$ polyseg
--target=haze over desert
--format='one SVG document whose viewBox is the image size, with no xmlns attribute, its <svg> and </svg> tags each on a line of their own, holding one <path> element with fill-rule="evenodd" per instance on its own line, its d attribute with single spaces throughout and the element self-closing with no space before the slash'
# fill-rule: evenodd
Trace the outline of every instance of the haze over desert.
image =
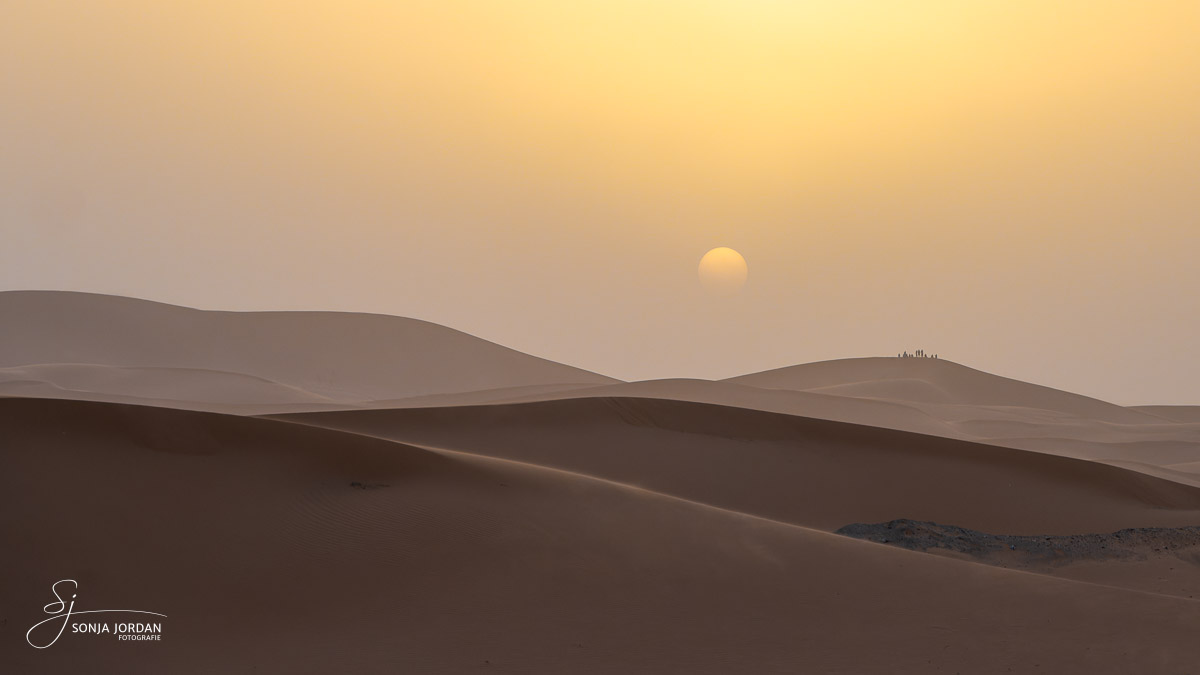
<svg viewBox="0 0 1200 675">
<path fill-rule="evenodd" d="M 0 1 L 0 675 L 460 675 L 865 675 L 954 674 L 1200 675 L 1200 48 L 1200 3 L 1193 0 L 803 0 L 172 0 Z"/>
</svg>

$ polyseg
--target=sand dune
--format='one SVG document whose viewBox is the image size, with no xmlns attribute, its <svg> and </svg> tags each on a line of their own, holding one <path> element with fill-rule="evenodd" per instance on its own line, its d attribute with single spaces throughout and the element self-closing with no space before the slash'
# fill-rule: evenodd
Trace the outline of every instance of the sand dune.
<svg viewBox="0 0 1200 675">
<path fill-rule="evenodd" d="M 847 389 L 820 386 L 811 390 L 767 389 L 740 383 L 740 377 L 734 381 L 670 380 L 623 383 L 532 393 L 517 397 L 498 397 L 490 402 L 512 403 L 591 397 L 646 397 L 707 403 L 860 424 L 1080 458 L 1137 466 L 1154 475 L 1175 475 L 1161 470 L 1165 465 L 1200 461 L 1200 424 L 1186 421 L 1186 414 L 1179 422 L 1135 410 L 1132 421 L 1113 422 L 1112 405 L 1061 392 L 1046 395 L 1036 402 L 1058 408 L 972 403 L 937 403 L 901 398 L 883 398 L 884 389 L 871 392 L 880 396 L 850 396 Z M 1002 389 L 1016 387 L 1008 380 L 965 368 L 974 375 L 974 400 L 1003 400 L 1004 393 L 987 391 L 994 385 Z M 939 360 L 907 359 L 919 365 L 907 369 L 924 372 L 933 379 L 948 366 L 952 371 L 962 367 Z M 899 359 L 833 361 L 819 369 L 831 378 L 835 366 L 847 366 L 849 377 L 867 361 L 884 364 Z M 1200 473 L 1182 478 L 1187 482 L 1200 481 Z M 887 388 L 886 393 L 898 397 L 905 392 Z M 1100 418 L 1081 416 L 1099 411 Z M 452 404 L 471 404 L 465 399 Z"/>
<path fill-rule="evenodd" d="M 13 317 L 0 336 L 0 395 L 93 400 L 252 415 L 339 410 L 453 406 L 591 397 L 649 397 L 718 404 L 874 426 L 1114 463 L 1193 484 L 1200 481 L 1192 466 L 1200 460 L 1200 426 L 1187 407 L 1124 408 L 1093 399 L 988 374 L 944 360 L 879 358 L 830 361 L 748 375 L 723 382 L 677 380 L 625 383 L 521 354 L 440 326 L 398 317 L 312 312 L 244 313 L 206 312 L 124 298 L 60 292 L 0 292 L 0 318 Z"/>
<path fill-rule="evenodd" d="M 350 411 L 291 415 L 284 418 L 424 445 L 510 459 L 573 471 L 790 523 L 831 530 L 852 522 L 878 522 L 904 517 L 955 524 L 991 532 L 1038 534 L 1108 531 L 1130 527 L 1185 525 L 1200 522 L 1200 490 L 1103 464 L 898 431 L 728 407 L 659 399 L 582 398 L 532 403 L 410 410 Z"/>
<path fill-rule="evenodd" d="M 208 404 L 215 408 L 241 409 L 245 406 L 295 406 L 306 409 L 320 409 L 331 406 L 344 407 L 335 401 L 301 389 L 254 376 L 205 369 L 152 367 L 129 367 L 88 364 L 39 364 L 0 368 L 0 392 L 11 395 L 65 398 L 87 400 L 91 395 L 106 401 L 109 397 L 165 404 L 169 407 L 185 407 Z"/>
<path fill-rule="evenodd" d="M 409 319 L 357 314 L 205 312 L 136 300 L 71 293 L 0 293 L 0 535 L 15 553 L 0 558 L 0 603 L 0 662 L 15 672 L 429 672 L 590 673 L 995 672 L 1178 673 L 1200 661 L 1193 628 L 1200 614 L 1200 416 L 1186 406 L 1125 407 L 992 375 L 937 359 L 855 359 L 806 365 L 721 381 L 671 380 L 626 383 L 533 357 L 442 327 Z M 77 578 L 89 605 L 149 607 L 170 617 L 163 643 L 139 645 L 69 634 L 51 651 L 33 650 L 22 639 L 50 598 L 50 583 Z M 920 541 L 903 550 L 879 524 L 902 520 Z M 834 535 L 855 522 L 881 544 Z M 1112 539 L 1128 527 L 1137 541 Z"/>
<path fill-rule="evenodd" d="M 900 550 L 719 509 L 589 477 L 498 459 L 440 452 L 277 421 L 94 403 L 0 399 L 0 425 L 7 433 L 0 474 L 0 529 L 21 554 L 2 557 L 4 578 L 31 581 L 3 585 L 4 631 L 0 659 L 15 672 L 362 672 L 658 673 L 929 672 L 1180 672 L 1200 660 L 1194 629 L 1200 602 L 1057 579 Z M 137 646 L 77 634 L 40 653 L 21 643 L 24 626 L 36 620 L 52 581 L 69 574 L 81 581 L 81 601 L 96 607 L 118 602 L 167 613 L 163 643 Z M 1120 503 L 1120 488 L 1109 488 L 1108 498 Z M 630 409 L 630 420 L 650 414 Z"/>
<path fill-rule="evenodd" d="M 261 379 L 288 388 L 275 403 L 289 404 L 294 390 L 343 403 L 546 384 L 599 384 L 616 382 L 611 378 L 530 356 L 460 332 L 419 320 L 377 315 L 328 312 L 226 312 L 204 311 L 127 298 L 70 292 L 25 291 L 0 293 L 0 368 L 73 364 L 127 368 L 177 368 L 192 376 L 204 371 L 217 371 Z M 138 378 L 101 379 L 94 372 L 68 375 L 115 387 L 110 393 L 152 399 L 163 393 L 159 382 L 152 377 L 143 389 Z M 188 383 L 183 372 L 178 373 L 181 391 L 204 389 L 213 378 L 202 373 L 198 382 Z M 180 400 L 180 392 L 167 392 L 166 400 Z"/>
<path fill-rule="evenodd" d="M 952 425 L 904 401 L 850 398 L 810 392 L 767 389 L 727 382 L 690 379 L 671 379 L 621 383 L 577 388 L 566 391 L 540 392 L 494 399 L 495 403 L 514 403 L 583 398 L 656 398 L 704 403 L 863 424 L 949 437 L 966 437 Z M 470 405 L 464 400 L 461 405 Z"/>
<path fill-rule="evenodd" d="M 1159 467 L 1167 467 L 1192 462 L 1197 454 L 1197 444 L 1193 442 L 1185 442 L 1168 440 L 1156 441 L 1082 441 L 1066 438 L 1037 437 L 1004 439 L 1007 447 L 1023 447 L 1033 450 L 1100 461 L 1137 461 Z"/>
<path fill-rule="evenodd" d="M 1190 423 L 1200 423 L 1200 406 L 1161 406 L 1135 406 L 1130 409 L 1154 415 L 1177 422 Z"/>
<path fill-rule="evenodd" d="M 201 369 L 173 368 L 123 367 L 85 364 L 56 364 L 0 368 L 0 397 L 35 398 L 51 398 L 129 404 L 197 411 L 244 415 L 263 415 L 334 410 L 465 405 L 528 397 L 558 395 L 590 386 L 583 384 L 552 384 L 505 387 L 476 391 L 357 402 L 340 401 L 253 376 Z"/>
<path fill-rule="evenodd" d="M 1156 421 L 1153 415 L 1080 395 L 997 376 L 941 359 L 858 358 L 812 363 L 731 378 L 725 381 L 764 388 L 822 392 L 846 396 L 879 398 L 914 402 L 980 406 L 1008 406 L 1064 412 L 1077 417 L 1121 423 L 1135 424 Z"/>
</svg>

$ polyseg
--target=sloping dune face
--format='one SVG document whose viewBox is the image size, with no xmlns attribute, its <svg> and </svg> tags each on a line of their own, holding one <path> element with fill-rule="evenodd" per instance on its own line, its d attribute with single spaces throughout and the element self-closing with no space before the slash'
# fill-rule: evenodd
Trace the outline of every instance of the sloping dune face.
<svg viewBox="0 0 1200 675">
<path fill-rule="evenodd" d="M 1088 461 L 891 430 L 693 402 L 635 398 L 582 398 L 567 400 L 455 408 L 354 411 L 289 415 L 287 419 L 417 444 L 499 457 L 586 474 L 733 510 L 830 531 L 852 522 L 880 522 L 902 517 L 949 523 L 987 531 L 1017 534 L 1100 532 L 1132 527 L 1200 524 L 1200 488 Z"/>
<path fill-rule="evenodd" d="M 1146 423 L 1152 419 L 1144 413 L 1083 396 L 986 373 L 942 359 L 861 358 L 818 362 L 735 377 L 726 381 L 764 388 L 819 392 L 855 397 L 866 397 L 914 402 L 982 406 L 1006 406 L 1054 411 L 1081 417 L 1119 423 Z"/>
<path fill-rule="evenodd" d="M 34 384 L 84 397 L 108 394 L 168 402 L 188 402 L 326 405 L 539 385 L 612 383 L 612 378 L 533 357 L 451 329 L 418 320 L 378 315 L 323 312 L 226 312 L 204 311 L 127 298 L 70 292 L 24 291 L 0 293 L 0 393 L 41 394 Z M 176 388 L 163 386 L 165 379 L 179 382 Z M 61 364 L 57 370 L 31 367 Z M 154 369 L 175 369 L 167 377 Z"/>
<path fill-rule="evenodd" d="M 1200 406 L 1138 406 L 1133 409 L 1158 416 L 1170 420 L 1183 423 L 1196 423 L 1200 424 Z"/>
<path fill-rule="evenodd" d="M 0 467 L 0 537 L 14 544 L 0 562 L 4 578 L 23 581 L 3 584 L 0 660 L 11 672 L 90 673 L 333 672 L 683 673 L 908 672 L 1180 672 L 1200 661 L 1200 642 L 1194 640 L 1200 602 L 1050 578 L 889 548 L 528 463 L 441 451 L 279 421 L 95 403 L 0 399 L 0 427 L 6 432 Z M 82 607 L 138 607 L 167 614 L 161 643 L 127 644 L 97 636 L 66 634 L 50 650 L 32 650 L 21 639 L 50 597 L 51 582 L 76 578 Z M 626 410 L 628 421 L 661 419 L 661 413 Z"/>
<path fill-rule="evenodd" d="M 1083 396 L 993 375 L 940 359 L 865 358 L 813 363 L 743 376 L 721 382 L 796 394 L 825 396 L 826 403 L 811 408 L 816 416 L 982 442 L 990 444 L 1102 461 L 1193 484 L 1200 484 L 1200 474 L 1194 468 L 1200 460 L 1200 419 L 1190 407 L 1152 406 L 1127 408 Z M 862 404 L 866 402 L 899 406 L 909 411 L 906 415 L 885 415 Z"/>
<path fill-rule="evenodd" d="M 457 398 L 457 404 L 526 402 L 580 398 L 616 397 L 656 398 L 714 404 L 866 425 L 1104 462 L 1193 485 L 1200 485 L 1200 419 L 1191 406 L 1122 407 L 1098 400 L 989 374 L 940 359 L 866 358 L 813 363 L 720 381 L 678 379 L 622 383 L 553 391 L 493 392 L 488 399 Z M 413 407 L 407 401 L 381 402 L 371 407 Z"/>
<path fill-rule="evenodd" d="M 209 402 L 217 406 L 224 404 L 234 409 L 246 404 L 277 405 L 296 405 L 318 409 L 322 407 L 341 407 L 336 401 L 304 390 L 248 375 L 202 369 L 100 365 L 62 363 L 0 368 L 0 387 L 9 394 L 55 398 L 85 398 L 89 396 L 152 400 L 165 403 L 186 405 L 201 402 Z"/>
</svg>

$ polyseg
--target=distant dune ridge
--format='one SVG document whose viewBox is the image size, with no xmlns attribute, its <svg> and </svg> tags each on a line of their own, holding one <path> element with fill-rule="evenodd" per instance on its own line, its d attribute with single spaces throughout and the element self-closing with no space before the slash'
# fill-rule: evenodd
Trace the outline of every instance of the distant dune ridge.
<svg viewBox="0 0 1200 675">
<path fill-rule="evenodd" d="M 220 402 L 227 389 L 232 398 L 247 389 L 244 377 L 262 379 L 257 385 L 263 392 L 274 390 L 274 399 L 259 397 L 263 402 L 294 403 L 298 397 L 335 404 L 548 384 L 604 384 L 617 380 L 521 353 L 454 330 L 420 320 L 379 315 L 330 312 L 232 312 L 204 311 L 141 300 L 79 292 L 0 292 L 0 369 L 73 363 L 92 368 L 91 377 L 64 372 L 46 374 L 67 383 L 88 379 L 97 392 L 137 396 L 139 379 L 117 369 L 104 378 L 102 368 L 140 368 L 147 381 L 160 378 L 152 369 L 189 369 L 190 373 L 174 373 L 176 379 L 206 378 L 210 380 L 199 399 Z M 19 379 L 28 373 L 3 373 L 4 379 Z M 155 384 L 144 398 L 159 398 Z M 114 382 L 114 391 L 106 391 L 106 380 Z M 220 382 L 223 374 L 232 380 L 227 384 Z"/>
<path fill-rule="evenodd" d="M 908 672 L 1180 673 L 1200 663 L 1200 415 L 1188 406 L 1125 407 L 981 372 L 943 359 L 863 358 L 802 365 L 713 382 L 683 379 L 628 383 L 528 355 L 428 322 L 372 315 L 307 312 L 210 312 L 117 297 L 63 292 L 0 292 L 0 540 L 14 544 L 0 562 L 0 663 L 15 672 L 693 673 Z M 142 606 L 169 615 L 162 643 L 138 646 L 67 634 L 51 650 L 33 650 L 23 638 L 59 578 L 78 578 L 87 606 Z"/>
</svg>

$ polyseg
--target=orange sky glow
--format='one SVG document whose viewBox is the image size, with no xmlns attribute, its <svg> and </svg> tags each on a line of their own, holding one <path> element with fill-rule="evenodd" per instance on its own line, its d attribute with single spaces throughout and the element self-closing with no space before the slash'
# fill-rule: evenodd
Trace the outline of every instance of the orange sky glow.
<svg viewBox="0 0 1200 675">
<path fill-rule="evenodd" d="M 435 321 L 535 354 L 623 378 L 722 377 L 799 362 L 927 349 L 967 365 L 1125 403 L 1200 403 L 1200 360 L 1197 355 L 1200 229 L 1200 2 L 1159 2 L 656 0 L 371 1 L 6 3 L 0 18 L 0 289 L 55 288 L 112 293 L 221 309 L 336 309 L 400 314 Z M 699 257 L 715 246 L 735 247 L 750 263 L 750 281 L 732 298 L 713 298 L 696 281 Z"/>
</svg>

